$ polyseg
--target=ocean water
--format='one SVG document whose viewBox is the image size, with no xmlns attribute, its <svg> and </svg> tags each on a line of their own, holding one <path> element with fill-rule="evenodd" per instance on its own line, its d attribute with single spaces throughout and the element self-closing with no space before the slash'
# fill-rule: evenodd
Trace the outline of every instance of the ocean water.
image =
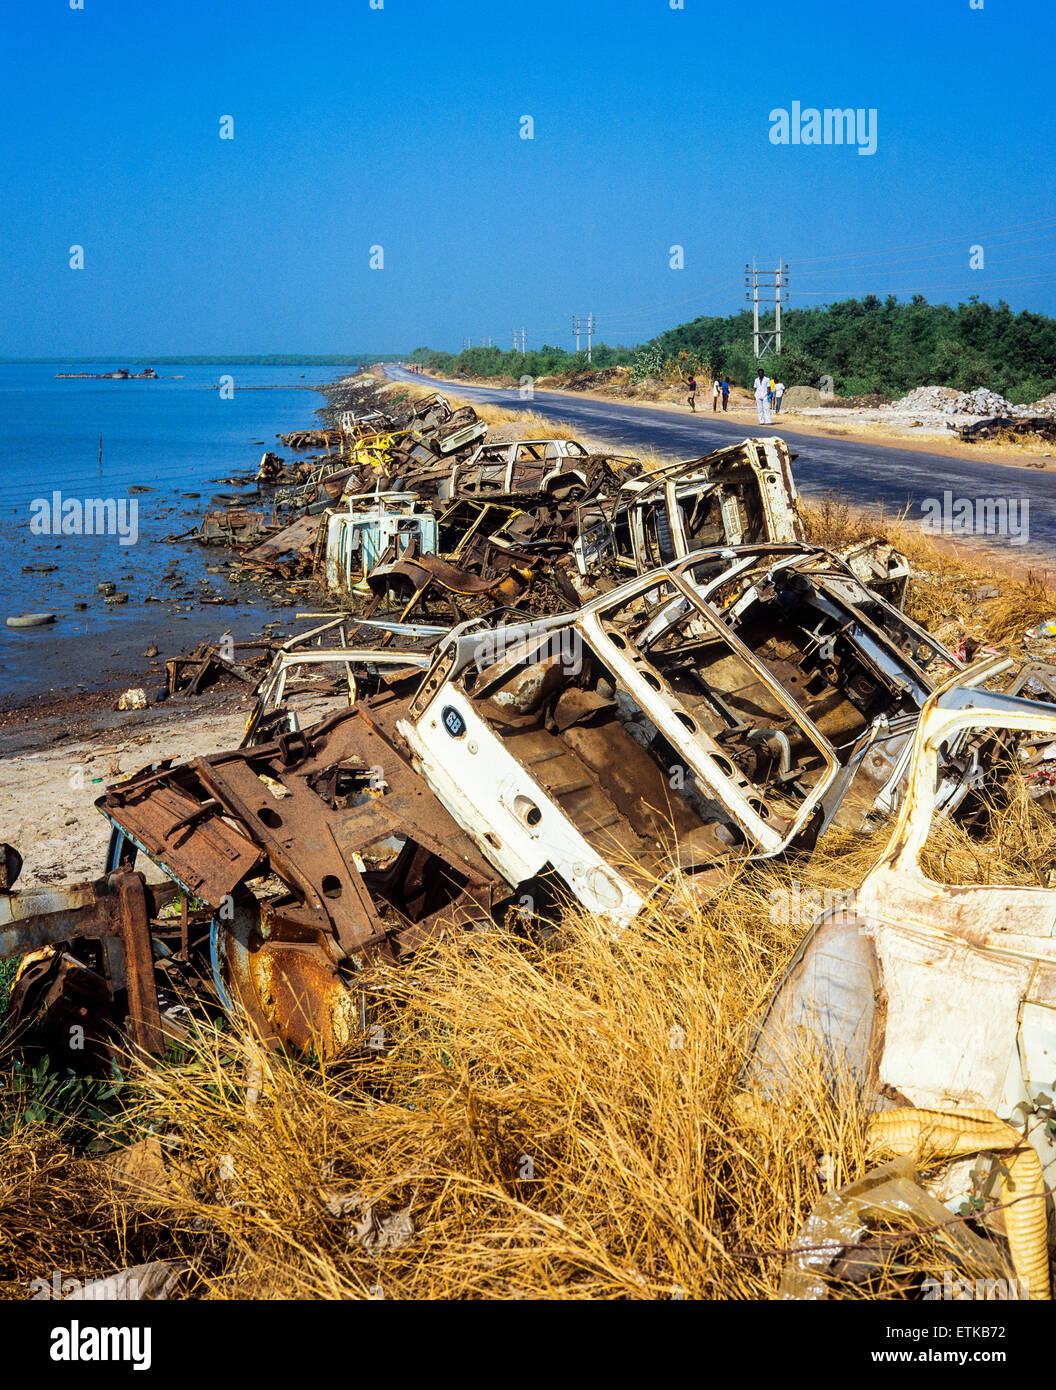
<svg viewBox="0 0 1056 1390">
<path fill-rule="evenodd" d="M 108 365 L 0 364 L 0 514 L 4 557 L 0 617 L 30 612 L 57 612 L 54 625 L 13 630 L 0 621 L 0 702 L 7 706 L 40 696 L 101 686 L 145 666 L 140 653 L 153 640 L 164 658 L 231 629 L 236 639 L 248 638 L 266 616 L 266 606 L 205 569 L 229 557 L 227 550 L 190 543 L 166 544 L 163 537 L 193 528 L 215 493 L 238 490 L 221 479 L 255 468 L 265 448 L 290 459 L 275 435 L 319 423 L 313 413 L 324 401 L 311 387 L 352 370 L 323 367 L 158 366 L 160 381 L 56 380 L 57 372 L 116 370 L 129 362 Z M 130 504 L 136 502 L 135 543 L 121 544 L 121 535 L 34 534 L 33 526 L 52 522 L 39 503 L 52 505 L 56 491 L 61 501 L 103 498 L 115 502 L 120 529 L 127 537 L 133 531 Z M 240 604 L 197 607 L 179 594 L 205 579 L 217 594 L 239 594 Z M 108 579 L 129 595 L 128 605 L 106 606 L 97 586 Z M 216 388 L 223 374 L 234 378 L 234 394 L 226 400 Z M 152 491 L 129 494 L 132 484 Z M 163 599 L 145 603 L 148 593 Z"/>
</svg>

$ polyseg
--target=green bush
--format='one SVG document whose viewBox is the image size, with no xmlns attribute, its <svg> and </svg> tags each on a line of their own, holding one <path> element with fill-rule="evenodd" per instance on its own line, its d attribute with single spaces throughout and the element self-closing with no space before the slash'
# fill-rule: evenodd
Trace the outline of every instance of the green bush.
<svg viewBox="0 0 1056 1390">
<path fill-rule="evenodd" d="M 1024 311 L 1015 315 L 1003 300 L 992 306 L 975 298 L 956 306 L 930 304 L 919 294 L 903 304 L 893 294 L 884 300 L 872 295 L 812 308 L 787 310 L 783 317 L 783 352 L 769 353 L 757 364 L 752 347 L 752 316 L 749 309 L 727 317 L 703 317 L 678 326 L 633 350 L 599 344 L 593 348 L 593 367 L 629 365 L 633 379 L 686 375 L 727 374 L 736 385 L 748 386 L 759 366 L 790 385 L 818 385 L 823 376 L 831 376 L 838 395 L 881 393 L 894 398 L 919 385 L 940 384 L 967 391 L 983 384 L 1018 402 L 1031 401 L 1056 389 L 1056 319 Z M 584 354 L 547 346 L 526 354 L 477 347 L 456 355 L 419 348 L 411 359 L 454 376 L 460 370 L 480 376 L 539 377 L 588 367 Z"/>
</svg>

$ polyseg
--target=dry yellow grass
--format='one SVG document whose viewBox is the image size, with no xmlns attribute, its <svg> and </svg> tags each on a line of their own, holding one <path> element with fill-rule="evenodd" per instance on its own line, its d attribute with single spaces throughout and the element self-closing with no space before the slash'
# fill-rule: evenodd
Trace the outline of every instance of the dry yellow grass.
<svg viewBox="0 0 1056 1390">
<path fill-rule="evenodd" d="M 0 1144 L 0 1291 L 24 1297 L 27 1280 L 57 1269 L 86 1278 L 162 1254 L 190 1259 L 204 1295 L 213 1298 L 766 1298 L 776 1296 L 787 1251 L 817 1198 L 868 1169 L 864 1118 L 851 1094 L 832 1094 L 809 1057 L 803 1059 L 797 1096 L 780 1106 L 745 1107 L 739 1077 L 758 1016 L 824 892 L 841 893 L 860 882 L 887 837 L 883 827 L 870 835 L 831 832 L 815 854 L 748 871 L 703 903 L 686 892 L 620 931 L 574 910 L 564 914 L 556 938 L 540 943 L 497 930 L 443 939 L 404 968 L 365 979 L 371 1015 L 384 1029 L 385 1049 L 319 1066 L 264 1053 L 237 1029 L 202 1035 L 186 1057 L 135 1077 L 129 1121 L 167 1137 L 193 1179 L 188 1192 L 161 1211 L 141 1211 L 107 1181 L 97 1162 L 74 1153 L 49 1129 L 21 1129 Z M 924 574 L 912 584 L 909 609 L 948 642 L 967 632 L 999 645 L 1056 608 L 1044 581 L 1000 578 L 1000 597 L 979 602 L 973 590 L 997 581 L 986 564 L 947 554 L 898 518 L 862 515 L 832 500 L 802 509 L 811 538 L 833 547 L 881 533 L 905 551 Z M 972 832 L 943 822 L 926 846 L 925 868 L 943 881 L 1045 882 L 1056 855 L 1056 823 L 1016 786 Z M 897 1293 L 911 1272 L 949 1267 L 950 1251 L 940 1235 L 905 1243 L 873 1294 Z"/>
<path fill-rule="evenodd" d="M 703 902 L 686 893 L 622 930 L 578 912 L 565 914 L 557 940 L 540 944 L 497 930 L 448 938 L 399 971 L 384 971 L 366 982 L 372 1017 L 383 1026 L 386 1050 L 321 1067 L 268 1054 L 237 1033 L 205 1034 L 185 1062 L 138 1075 L 133 1111 L 139 1124 L 171 1137 L 180 1161 L 194 1177 L 192 1191 L 160 1217 L 154 1249 L 190 1260 L 203 1295 L 214 1298 L 768 1298 L 776 1295 L 788 1248 L 818 1197 L 867 1171 L 864 1119 L 851 1095 L 834 1095 L 805 1058 L 795 1099 L 776 1107 L 744 1107 L 739 1076 L 756 1020 L 821 894 L 860 880 L 885 838 L 830 835 L 815 856 L 752 871 Z M 99 1274 L 151 1247 L 140 1215 L 136 1239 L 121 1241 L 128 1207 L 69 1155 L 49 1186 L 49 1215 L 35 1235 L 33 1211 L 0 1202 L 0 1251 L 17 1248 L 21 1267 Z M 951 1263 L 941 1239 L 903 1244 L 882 1288 L 894 1293 L 908 1270 L 941 1270 Z M 993 841 L 995 873 L 1025 875 L 1021 833 Z M 942 847 L 947 867 L 970 867 L 980 845 L 953 831 Z M 11 1141 L 0 1151 L 14 1184 L 24 1184 L 25 1163 L 11 1168 Z M 85 1239 L 85 1206 L 95 1213 Z"/>
<path fill-rule="evenodd" d="M 834 494 L 818 502 L 799 502 L 807 540 L 834 550 L 875 535 L 891 543 L 905 554 L 917 572 L 910 588 L 905 611 L 947 646 L 955 647 L 965 636 L 1000 649 L 1021 641 L 1026 631 L 1045 619 L 1056 616 L 1056 589 L 1049 574 L 1026 570 L 1016 561 L 965 546 L 943 546 L 901 514 L 888 515 L 883 508 L 855 509 Z M 997 588 L 996 596 L 982 596 Z"/>
</svg>

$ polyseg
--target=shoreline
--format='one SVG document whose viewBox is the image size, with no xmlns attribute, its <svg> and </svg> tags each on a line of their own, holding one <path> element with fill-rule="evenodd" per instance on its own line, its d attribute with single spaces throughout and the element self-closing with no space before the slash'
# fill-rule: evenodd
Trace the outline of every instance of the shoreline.
<svg viewBox="0 0 1056 1390">
<path fill-rule="evenodd" d="M 206 510 L 237 494 L 251 508 L 270 510 L 270 497 L 258 495 L 252 479 L 262 449 L 280 447 L 271 433 L 317 425 L 316 407 L 326 407 L 329 391 L 348 373 L 337 367 L 331 372 L 310 371 L 311 385 L 303 380 L 283 382 L 279 373 L 266 369 L 236 389 L 243 402 L 232 429 L 224 418 L 213 453 L 203 457 L 202 440 L 212 437 L 211 406 L 176 405 L 179 430 L 170 426 L 161 450 L 134 433 L 142 418 L 119 416 L 110 429 L 130 431 L 113 448 L 120 472 L 107 483 L 120 494 L 133 478 L 139 512 L 139 543 L 126 549 L 90 543 L 78 534 L 61 542 L 51 535 L 21 537 L 15 550 L 5 613 L 57 611 L 58 621 L 44 628 L 6 629 L 0 643 L 0 734 L 23 725 L 41 728 L 43 739 L 57 717 L 84 729 L 104 725 L 122 691 L 141 687 L 152 702 L 164 707 L 165 659 L 189 655 L 200 643 L 217 643 L 229 630 L 237 641 L 265 640 L 271 632 L 286 632 L 295 604 L 306 598 L 240 567 L 235 551 L 173 538 L 200 523 Z M 218 388 L 203 379 L 180 382 L 180 402 Z M 109 387 L 109 382 L 59 382 L 58 387 Z M 302 393 L 282 399 L 282 392 L 313 392 L 318 400 L 305 404 Z M 129 597 L 112 605 L 106 595 L 115 588 Z M 242 394 L 259 389 L 280 393 L 270 398 Z M 308 459 L 313 451 L 290 454 L 286 457 Z"/>
<path fill-rule="evenodd" d="M 178 624 L 191 615 L 158 614 L 157 630 L 152 636 L 160 651 L 152 670 L 145 656 L 102 675 L 93 689 L 44 690 L 9 701 L 0 700 L 0 760 L 18 760 L 60 749 L 64 758 L 79 745 L 95 746 L 110 741 L 127 742 L 146 734 L 148 742 L 168 745 L 181 742 L 185 730 L 197 729 L 203 735 L 215 724 L 236 735 L 222 740 L 216 747 L 231 746 L 241 735 L 241 724 L 230 720 L 236 711 L 243 720 L 252 703 L 252 688 L 220 682 L 197 696 L 179 695 L 156 702 L 144 710 L 120 712 L 115 709 L 118 694 L 130 686 L 143 686 L 150 694 L 164 684 L 164 657 L 187 653 L 195 643 L 180 642 Z M 929 538 L 937 551 L 970 567 L 986 568 L 995 579 L 1024 580 L 1030 573 L 1049 584 L 1053 574 L 1045 556 L 1010 557 L 1008 549 L 989 546 L 983 541 L 965 542 L 939 535 Z M 249 639 L 264 617 L 284 629 L 291 623 L 290 607 L 326 607 L 325 595 L 268 603 L 262 594 L 233 611 L 227 606 L 219 626 L 231 630 L 237 642 Z M 690 414 L 686 408 L 666 404 L 668 412 Z M 589 393 L 557 392 L 574 400 Z M 856 514 L 869 515 L 869 507 L 850 507 Z M 456 395 L 459 382 L 444 382 Z M 409 384 L 388 378 L 390 387 Z M 600 402 L 612 404 L 611 397 L 592 397 Z M 754 413 L 742 408 L 738 414 L 744 418 Z M 422 386 L 427 389 L 431 378 L 422 377 Z M 658 408 L 651 403 L 641 402 L 644 408 Z M 202 751 L 203 741 L 190 746 Z M 132 645 L 144 639 L 141 632 Z M 212 743 L 212 733 L 203 740 Z"/>
</svg>

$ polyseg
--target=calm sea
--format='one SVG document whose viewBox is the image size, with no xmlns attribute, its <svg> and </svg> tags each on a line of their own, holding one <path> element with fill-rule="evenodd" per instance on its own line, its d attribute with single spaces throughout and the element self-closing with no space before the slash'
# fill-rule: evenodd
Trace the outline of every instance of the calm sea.
<svg viewBox="0 0 1056 1390">
<path fill-rule="evenodd" d="M 0 509 L 5 557 L 0 616 L 54 610 L 58 620 L 49 627 L 13 630 L 0 621 L 0 701 L 7 705 L 54 692 L 97 687 L 146 666 L 140 652 L 154 640 L 165 657 L 231 629 L 238 641 L 260 627 L 267 610 L 257 602 L 198 607 L 178 595 L 207 581 L 215 593 L 245 595 L 205 569 L 229 556 L 191 543 L 166 545 L 161 538 L 192 528 L 214 493 L 236 490 L 221 480 L 256 466 L 265 447 L 289 458 L 274 436 L 318 423 L 313 413 L 324 401 L 311 387 L 352 369 L 310 367 L 160 366 L 157 381 L 56 380 L 56 373 L 80 370 L 105 371 L 133 365 L 117 361 L 111 365 L 0 365 Z M 136 543 L 122 546 L 119 536 L 32 534 L 33 502 L 51 501 L 56 490 L 63 499 L 103 498 L 138 503 Z M 97 585 L 109 579 L 130 596 L 126 606 L 106 606 Z M 224 374 L 234 379 L 234 393 L 228 400 L 215 388 Z M 153 490 L 129 495 L 130 484 Z M 149 593 L 164 601 L 145 603 Z"/>
</svg>

